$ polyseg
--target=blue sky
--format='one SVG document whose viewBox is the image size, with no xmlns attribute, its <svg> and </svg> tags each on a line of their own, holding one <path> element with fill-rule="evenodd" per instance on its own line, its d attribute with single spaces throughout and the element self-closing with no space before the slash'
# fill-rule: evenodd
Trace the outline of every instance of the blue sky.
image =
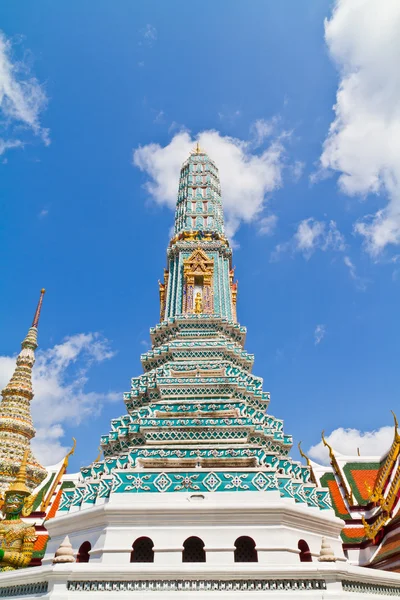
<svg viewBox="0 0 400 600">
<path fill-rule="evenodd" d="M 398 406 L 399 304 L 400 170 L 398 93 L 400 85 L 393 41 L 400 14 L 398 3 L 387 0 L 379 34 L 375 32 L 378 0 L 359 2 L 238 1 L 227 3 L 204 0 L 199 11 L 193 4 L 181 1 L 55 3 L 18 1 L 0 7 L 2 32 L 0 82 L 1 257 L 1 307 L 0 381 L 5 384 L 21 340 L 30 324 L 41 286 L 47 288 L 40 325 L 34 417 L 38 431 L 37 454 L 48 463 L 62 455 L 74 434 L 79 444 L 71 469 L 94 461 L 101 433 L 108 433 L 110 419 L 125 412 L 121 394 L 141 371 L 140 354 L 148 348 L 150 326 L 158 322 L 158 279 L 162 277 L 173 212 L 174 192 L 186 151 L 198 136 L 220 169 L 239 287 L 238 318 L 248 329 L 246 348 L 256 356 L 254 370 L 271 394 L 270 413 L 285 420 L 285 430 L 307 449 L 319 443 L 321 430 L 332 433 L 338 450 L 355 453 L 358 446 L 382 453 L 391 436 L 391 410 Z"/>
</svg>

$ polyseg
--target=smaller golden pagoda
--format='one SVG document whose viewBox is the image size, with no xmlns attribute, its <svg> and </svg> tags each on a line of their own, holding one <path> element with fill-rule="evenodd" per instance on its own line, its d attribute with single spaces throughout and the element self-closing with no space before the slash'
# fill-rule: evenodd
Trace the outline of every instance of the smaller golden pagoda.
<svg viewBox="0 0 400 600">
<path fill-rule="evenodd" d="M 16 367 L 9 382 L 2 392 L 2 400 L 0 404 L 0 493 L 2 497 L 16 477 L 26 452 L 28 451 L 26 470 L 26 488 L 30 492 L 46 478 L 47 471 L 34 457 L 30 448 L 30 441 L 36 435 L 32 420 L 30 403 L 34 395 L 32 387 L 32 369 L 35 362 L 35 351 L 38 346 L 37 342 L 38 324 L 45 290 L 42 289 L 31 327 L 21 345 L 22 349 L 16 360 Z"/>
</svg>

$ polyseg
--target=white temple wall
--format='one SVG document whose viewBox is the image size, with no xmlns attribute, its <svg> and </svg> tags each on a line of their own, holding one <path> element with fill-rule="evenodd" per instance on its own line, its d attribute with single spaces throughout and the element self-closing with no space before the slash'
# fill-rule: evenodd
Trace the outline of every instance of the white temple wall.
<svg viewBox="0 0 400 600">
<path fill-rule="evenodd" d="M 119 567 L 96 564 L 75 564 L 39 567 L 1 574 L 1 597 L 11 596 L 23 600 L 29 597 L 57 600 L 116 600 L 120 598 L 140 599 L 148 596 L 154 599 L 172 600 L 177 598 L 199 600 L 230 600 L 240 596 L 241 600 L 264 598 L 272 600 L 282 600 L 288 598 L 310 600 L 332 600 L 347 599 L 351 600 L 382 599 L 397 595 L 400 588 L 400 574 L 356 567 L 343 563 L 301 563 L 296 568 L 287 566 L 275 567 L 249 563 L 221 568 L 208 564 L 183 564 L 176 568 L 171 567 L 157 568 L 151 565 L 137 563 Z"/>
<path fill-rule="evenodd" d="M 298 544 L 301 539 L 306 541 L 314 560 L 320 553 L 322 536 L 326 536 L 338 560 L 345 560 L 339 535 L 343 523 L 330 511 L 323 511 L 298 504 L 291 500 L 277 500 L 274 493 L 259 493 L 234 492 L 207 494 L 204 502 L 192 501 L 190 494 L 120 494 L 108 503 L 58 517 L 48 522 L 50 539 L 43 564 L 49 564 L 62 540 L 68 534 L 75 553 L 83 542 L 89 541 L 91 545 L 90 562 L 99 562 L 106 565 L 129 565 L 133 542 L 140 537 L 149 537 L 154 543 L 154 565 L 182 565 L 183 544 L 188 537 L 197 536 L 204 542 L 207 563 L 217 565 L 234 565 L 235 540 L 242 536 L 248 536 L 254 540 L 258 554 L 258 562 L 265 565 L 296 565 L 300 562 Z"/>
</svg>

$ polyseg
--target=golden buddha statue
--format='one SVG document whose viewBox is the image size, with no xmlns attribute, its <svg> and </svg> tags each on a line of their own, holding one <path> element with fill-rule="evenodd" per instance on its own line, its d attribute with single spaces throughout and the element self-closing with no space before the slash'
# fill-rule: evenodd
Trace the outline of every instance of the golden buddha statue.
<svg viewBox="0 0 400 600">
<path fill-rule="evenodd" d="M 203 312 L 203 305 L 202 296 L 200 292 L 197 292 L 195 299 L 195 308 L 194 312 L 198 314 Z"/>
<path fill-rule="evenodd" d="M 34 543 L 37 539 L 35 528 L 31 525 L 26 524 L 20 517 L 28 517 L 31 513 L 34 501 L 36 497 L 31 494 L 26 485 L 26 467 L 29 451 L 26 451 L 23 458 L 20 468 L 15 481 L 5 493 L 5 499 L 1 498 L 1 509 L 5 517 L 3 521 L 0 521 L 0 571 L 10 571 L 28 566 L 31 560 L 33 551 Z"/>
</svg>

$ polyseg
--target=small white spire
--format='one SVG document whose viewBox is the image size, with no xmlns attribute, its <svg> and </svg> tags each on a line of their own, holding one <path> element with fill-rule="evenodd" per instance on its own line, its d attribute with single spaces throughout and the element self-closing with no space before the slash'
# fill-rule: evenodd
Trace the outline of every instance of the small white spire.
<svg viewBox="0 0 400 600">
<path fill-rule="evenodd" d="M 322 537 L 321 549 L 320 552 L 318 560 L 320 562 L 336 562 L 336 558 L 332 549 L 325 537 Z"/>
<path fill-rule="evenodd" d="M 67 535 L 60 545 L 56 552 L 53 560 L 53 564 L 68 563 L 76 562 L 71 544 L 68 536 Z"/>
</svg>

